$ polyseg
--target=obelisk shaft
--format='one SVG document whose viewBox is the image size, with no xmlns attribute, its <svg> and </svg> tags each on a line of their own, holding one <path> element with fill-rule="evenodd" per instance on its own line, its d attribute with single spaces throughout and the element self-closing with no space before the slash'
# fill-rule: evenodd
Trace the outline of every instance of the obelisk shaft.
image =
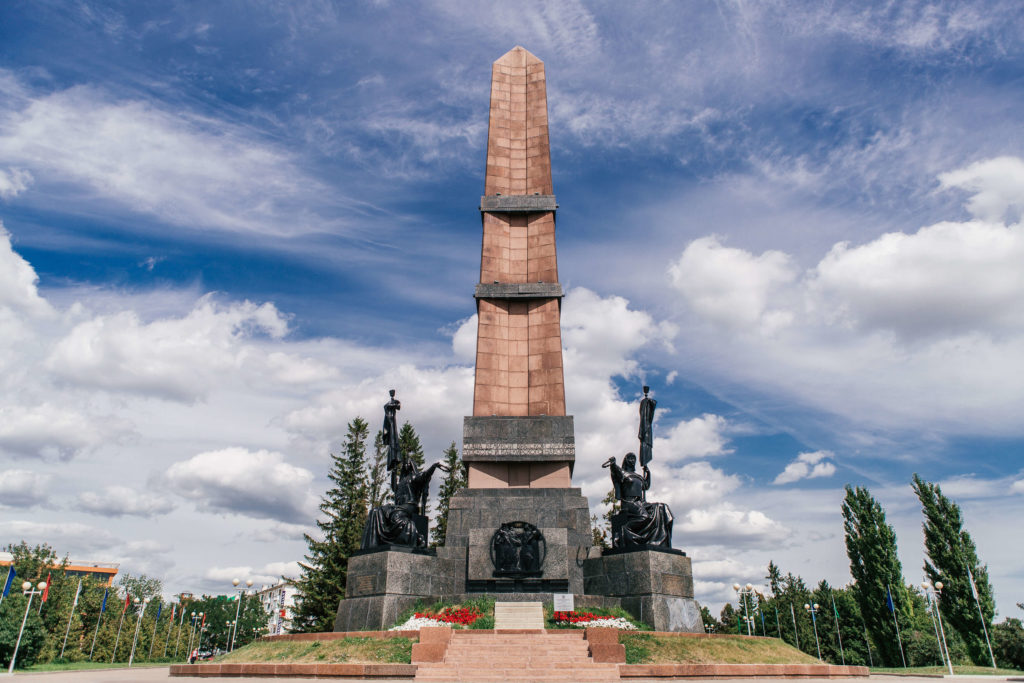
<svg viewBox="0 0 1024 683">
<path fill-rule="evenodd" d="M 555 233 L 555 200 L 552 187 L 544 62 L 518 46 L 493 63 L 486 170 L 485 193 L 481 200 L 483 230 L 480 281 L 476 288 L 478 331 L 473 416 L 465 421 L 463 458 L 469 466 L 469 488 L 568 488 L 575 451 L 572 418 L 566 415 L 560 324 L 561 288 L 558 279 Z"/>
<path fill-rule="evenodd" d="M 553 210 L 523 211 L 484 211 L 480 285 L 545 284 L 557 287 L 536 288 L 538 296 L 523 296 L 523 288 L 502 290 L 490 294 L 516 294 L 515 298 L 496 296 L 478 297 L 479 326 L 473 415 L 510 416 L 565 415 L 565 407 L 560 330 L 560 306 L 555 236 L 555 214 Z M 516 47 L 493 64 L 492 74 L 485 196 L 507 200 L 552 195 L 544 64 L 523 48 Z"/>
</svg>

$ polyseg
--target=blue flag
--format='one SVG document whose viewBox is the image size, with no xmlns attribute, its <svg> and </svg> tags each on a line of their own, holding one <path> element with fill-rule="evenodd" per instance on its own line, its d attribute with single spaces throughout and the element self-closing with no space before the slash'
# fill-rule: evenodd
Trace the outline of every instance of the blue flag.
<svg viewBox="0 0 1024 683">
<path fill-rule="evenodd" d="M 101 614 L 105 612 L 106 608 L 108 592 L 109 589 L 106 589 L 103 598 L 101 608 Z"/>
<path fill-rule="evenodd" d="M 2 594 L 3 597 L 6 597 L 9 593 L 16 573 L 13 564 L 12 564 L 9 571 L 4 587 Z"/>
<path fill-rule="evenodd" d="M 156 622 L 159 622 L 160 616 L 162 609 L 162 603 L 158 603 L 158 609 L 156 617 Z"/>
<path fill-rule="evenodd" d="M 887 585 L 887 591 L 886 602 L 888 610 L 894 614 L 895 610 L 894 604 L 890 589 Z"/>
</svg>

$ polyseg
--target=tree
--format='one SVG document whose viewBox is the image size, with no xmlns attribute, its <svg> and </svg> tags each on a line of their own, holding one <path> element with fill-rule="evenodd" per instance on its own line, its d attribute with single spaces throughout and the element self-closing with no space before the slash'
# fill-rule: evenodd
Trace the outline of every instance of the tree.
<svg viewBox="0 0 1024 683">
<path fill-rule="evenodd" d="M 960 507 L 943 495 L 939 485 L 927 482 L 914 473 L 912 486 L 921 503 L 925 519 L 923 525 L 927 558 L 924 563 L 924 572 L 932 582 L 940 581 L 944 584 L 940 599 L 940 608 L 943 616 L 963 640 L 972 663 L 983 665 L 992 663 L 983 633 L 991 629 L 995 608 L 995 604 L 986 566 L 981 564 L 973 541 L 969 533 L 963 529 L 963 522 Z M 971 576 L 975 582 L 972 588 Z"/>
<path fill-rule="evenodd" d="M 892 526 L 887 524 L 884 510 L 866 488 L 847 486 L 842 508 L 847 554 L 850 561 L 850 570 L 855 583 L 854 591 L 861 614 L 874 642 L 874 650 L 880 655 L 875 659 L 888 666 L 897 666 L 903 663 L 904 657 L 893 616 L 904 626 L 910 622 L 909 598 L 902 576 L 902 567 L 898 558 L 896 536 Z"/>
<path fill-rule="evenodd" d="M 19 586 L 13 588 L 0 606 L 0 666 L 7 668 L 13 655 L 22 621 L 25 617 L 28 598 L 23 595 Z M 34 596 L 31 609 L 29 610 L 21 643 L 17 655 L 16 668 L 24 668 L 34 663 L 38 658 L 45 645 L 47 634 L 43 621 L 36 608 L 40 596 Z"/>
<path fill-rule="evenodd" d="M 425 463 L 425 454 L 419 438 L 415 430 L 407 420 L 403 424 L 399 432 L 399 443 L 401 451 L 410 459 L 414 462 L 418 470 L 422 470 Z"/>
<path fill-rule="evenodd" d="M 157 578 L 149 577 L 145 574 L 136 576 L 126 573 L 120 579 L 118 583 L 121 589 L 129 595 L 132 600 L 137 599 L 141 600 L 157 598 L 163 592 L 163 585 L 161 580 Z"/>
<path fill-rule="evenodd" d="M 998 665 L 1003 668 L 1015 669 L 1019 670 L 1024 669 L 1024 628 L 1020 619 L 1008 618 L 1001 623 L 994 626 L 992 632 L 993 647 Z"/>
<path fill-rule="evenodd" d="M 393 496 L 389 486 L 388 477 L 386 466 L 387 450 L 383 442 L 383 431 L 379 429 L 374 440 L 374 453 L 368 467 L 368 507 L 373 508 L 380 507 L 388 502 Z"/>
<path fill-rule="evenodd" d="M 459 457 L 459 453 L 454 440 L 444 452 L 443 459 L 444 465 L 449 469 L 444 478 L 439 489 L 437 506 L 438 511 L 433 531 L 433 546 L 443 546 L 446 538 L 451 498 L 459 490 L 467 486 L 467 479 L 465 469 Z"/>
<path fill-rule="evenodd" d="M 366 507 L 367 487 L 365 475 L 365 456 L 368 425 L 363 419 L 357 417 L 349 423 L 344 447 L 344 457 L 331 454 L 331 467 L 327 476 L 334 486 L 326 492 L 319 507 L 323 516 L 316 523 L 323 540 L 304 534 L 309 549 L 305 563 L 299 563 L 301 575 L 293 582 L 299 592 L 294 612 L 293 629 L 302 632 L 322 632 L 331 630 L 338 604 L 344 596 L 347 579 L 347 563 L 351 553 L 359 548 L 367 511 Z"/>
</svg>

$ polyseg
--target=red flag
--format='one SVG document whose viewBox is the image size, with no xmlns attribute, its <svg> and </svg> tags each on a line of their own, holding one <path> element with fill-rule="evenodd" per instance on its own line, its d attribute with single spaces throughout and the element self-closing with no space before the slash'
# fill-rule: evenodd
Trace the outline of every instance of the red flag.
<svg viewBox="0 0 1024 683">
<path fill-rule="evenodd" d="M 201 628 L 205 626 L 205 623 L 206 615 L 204 612 L 203 617 L 201 624 Z"/>
<path fill-rule="evenodd" d="M 51 583 L 51 576 L 48 572 L 48 574 L 45 587 L 42 593 L 41 602 L 45 603 L 48 599 L 48 594 Z"/>
<path fill-rule="evenodd" d="M 126 595 L 126 599 L 122 610 L 122 614 L 124 614 L 128 607 L 130 603 L 130 595 Z"/>
</svg>

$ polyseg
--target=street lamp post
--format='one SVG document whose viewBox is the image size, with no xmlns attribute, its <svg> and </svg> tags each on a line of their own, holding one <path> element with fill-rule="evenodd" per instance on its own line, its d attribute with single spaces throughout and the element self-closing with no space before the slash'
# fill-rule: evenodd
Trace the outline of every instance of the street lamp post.
<svg viewBox="0 0 1024 683">
<path fill-rule="evenodd" d="M 747 604 L 746 596 L 752 596 L 754 593 L 752 584 L 748 583 L 744 586 L 737 583 L 732 586 L 739 595 L 743 604 L 744 612 L 744 621 L 746 622 L 748 633 L 748 637 L 752 635 L 752 625 L 753 617 L 749 616 L 749 611 Z"/>
<path fill-rule="evenodd" d="M 705 623 L 704 625 L 706 633 L 710 634 L 714 633 L 715 629 L 715 628 L 714 624 L 710 623 Z"/>
<path fill-rule="evenodd" d="M 809 604 L 804 605 L 805 610 L 811 615 L 817 650 L 819 660 L 822 660 L 820 649 L 820 645 L 816 628 L 816 613 L 819 608 L 819 604 L 815 603 L 813 605 Z"/>
<path fill-rule="evenodd" d="M 23 619 L 12 657 L 9 665 L 8 674 L 13 675 L 17 654 L 27 620 L 27 618 L 31 605 L 33 596 L 41 594 L 46 587 L 46 581 L 41 581 L 36 586 L 37 590 L 33 590 L 31 582 L 27 581 L 22 583 L 22 590 L 24 595 L 28 596 L 28 601 Z"/>
<path fill-rule="evenodd" d="M 238 588 L 240 581 L 237 577 L 231 581 L 233 585 L 239 592 L 238 603 L 236 607 L 236 611 L 235 622 L 237 622 L 239 618 L 242 601 L 247 589 L 251 587 L 254 583 L 252 579 L 246 580 L 246 588 Z M 230 641 L 228 651 L 232 651 L 234 647 L 234 634 Z"/>
<path fill-rule="evenodd" d="M 141 606 L 138 617 L 136 630 L 134 635 L 132 649 L 130 655 L 128 666 L 129 668 L 132 666 L 138 638 L 144 613 L 150 601 L 148 597 L 141 601 Z M 137 598 L 133 601 L 136 606 L 140 605 L 140 600 Z"/>
<path fill-rule="evenodd" d="M 945 637 L 944 632 L 939 605 L 943 583 L 940 581 L 935 582 L 934 587 L 930 582 L 926 581 L 921 584 L 932 605 L 933 605 L 938 623 L 941 636 L 941 642 L 940 653 L 945 649 L 945 658 L 950 676 L 954 675 L 951 659 Z"/>
</svg>

